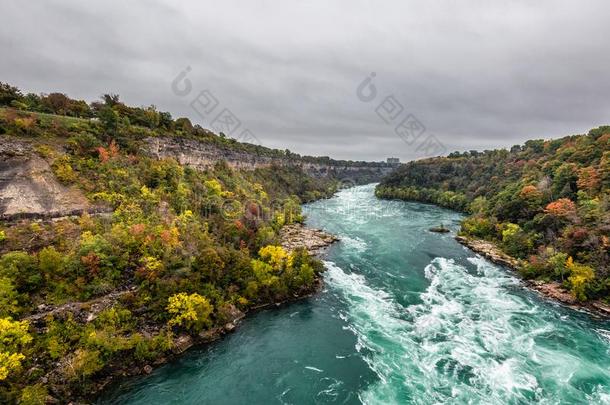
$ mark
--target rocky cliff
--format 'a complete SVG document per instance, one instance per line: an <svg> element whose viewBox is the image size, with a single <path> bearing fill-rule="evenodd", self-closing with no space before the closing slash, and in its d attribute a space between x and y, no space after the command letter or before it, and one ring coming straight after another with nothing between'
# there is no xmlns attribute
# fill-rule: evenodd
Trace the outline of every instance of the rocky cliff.
<svg viewBox="0 0 610 405"><path fill-rule="evenodd" d="M81 191L76 188L63 185L56 179L48 162L36 153L32 145L25 141L20 141L3 138L0 144L0 220L9 220L19 218L47 218L79 214L91 208L86 198Z"/></svg>
<svg viewBox="0 0 610 405"><path fill-rule="evenodd" d="M384 176L390 173L397 166L381 162L351 162L328 159L325 163L318 162L319 158L295 157L290 157L274 154L267 154L257 153L212 143L183 138L157 137L152 137L145 140L147 152L158 158L173 158L182 164L187 165L199 170L205 170L210 168L218 161L224 161L231 167L236 169L249 170L277 165L282 166L296 166L301 168L309 175L315 177L333 177L346 182L361 184L379 181Z"/></svg>
<svg viewBox="0 0 610 405"><path fill-rule="evenodd" d="M0 146L0 220L12 220L20 218L53 218L72 215L79 215L86 211L90 213L100 211L101 207L93 207L82 192L74 186L67 186L58 181L48 161L36 152L36 145L30 141L3 136ZM351 162L326 159L324 164L319 162L320 158L287 157L267 148L261 148L262 153L240 149L240 145L226 145L183 138L151 137L144 141L145 152L159 159L166 158L174 158L181 164L190 166L198 170L211 169L218 161L225 161L230 167L240 170L252 170L276 165L300 167L307 174L314 177L332 177L343 181L347 185L368 183L378 181L396 167L385 163Z"/></svg>

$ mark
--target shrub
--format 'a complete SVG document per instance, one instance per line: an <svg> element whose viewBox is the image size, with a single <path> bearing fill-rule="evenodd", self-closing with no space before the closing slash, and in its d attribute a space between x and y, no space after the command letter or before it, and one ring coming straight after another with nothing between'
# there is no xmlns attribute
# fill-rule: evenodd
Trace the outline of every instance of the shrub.
<svg viewBox="0 0 610 405"><path fill-rule="evenodd" d="M63 273L63 256L59 252L58 253L52 245L41 250L38 255L39 265L40 270L48 277L58 276Z"/></svg>
<svg viewBox="0 0 610 405"><path fill-rule="evenodd" d="M77 176L73 169L67 156L58 159L52 164L53 171L55 175L59 181L66 184L72 183L77 180Z"/></svg>
<svg viewBox="0 0 610 405"><path fill-rule="evenodd" d="M104 367L104 364L100 357L99 351L95 350L81 349L77 349L74 354L67 359L67 366L64 372L67 378L71 380L81 380L96 373Z"/></svg>
<svg viewBox="0 0 610 405"><path fill-rule="evenodd" d="M101 144L99 140L94 136L86 132L82 132L70 138L67 143L69 151L74 154L84 156L92 156L93 154Z"/></svg>
<svg viewBox="0 0 610 405"><path fill-rule="evenodd" d="M496 226L495 222L488 218L476 216L472 217L468 217L462 221L461 229L464 233L481 238L487 238L494 237L496 233Z"/></svg>
<svg viewBox="0 0 610 405"><path fill-rule="evenodd" d="M48 393L46 388L41 384L37 384L35 385L27 386L22 391L19 403L25 405L43 405L47 403L46 401Z"/></svg>

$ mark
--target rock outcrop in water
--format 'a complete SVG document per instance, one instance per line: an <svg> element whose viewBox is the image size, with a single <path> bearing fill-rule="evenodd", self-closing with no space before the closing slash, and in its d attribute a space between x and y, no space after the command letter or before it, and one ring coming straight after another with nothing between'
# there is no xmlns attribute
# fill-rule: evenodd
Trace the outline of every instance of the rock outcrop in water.
<svg viewBox="0 0 610 405"><path fill-rule="evenodd" d="M492 243L484 240L469 238L462 236L456 236L455 239L460 243L483 256L492 262L496 264L508 267L515 270L519 268L519 261L503 252L496 246Z"/></svg>
<svg viewBox="0 0 610 405"><path fill-rule="evenodd" d="M299 248L305 248L311 255L320 256L325 250L328 247L339 240L336 236L330 234L318 229L305 228L302 224L292 224L282 228L280 232L281 243L282 247L289 251Z"/></svg>

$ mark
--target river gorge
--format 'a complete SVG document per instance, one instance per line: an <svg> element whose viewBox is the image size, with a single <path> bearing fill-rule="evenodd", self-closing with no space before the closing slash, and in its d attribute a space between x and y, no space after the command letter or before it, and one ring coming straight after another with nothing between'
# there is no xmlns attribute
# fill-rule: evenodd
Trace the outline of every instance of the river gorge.
<svg viewBox="0 0 610 405"><path fill-rule="evenodd" d="M129 380L99 399L99 404L242 404L246 403L287 404L332 403L348 404L449 403L610 403L610 323L540 297L537 293L527 289L511 271L491 263L454 241L462 215L432 205L375 199L372 184L340 191L335 197L306 205L307 225L329 231L342 239L325 254L324 290L313 297L248 316L235 332L216 343L189 351L179 359L154 371L151 375ZM442 224L453 232L444 234L430 233L428 228Z"/></svg>

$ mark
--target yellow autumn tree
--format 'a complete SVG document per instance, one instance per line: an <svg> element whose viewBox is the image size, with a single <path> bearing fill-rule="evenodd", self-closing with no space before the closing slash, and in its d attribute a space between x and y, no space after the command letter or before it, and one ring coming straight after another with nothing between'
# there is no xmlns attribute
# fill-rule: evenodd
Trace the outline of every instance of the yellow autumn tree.
<svg viewBox="0 0 610 405"><path fill-rule="evenodd" d="M168 322L169 326L179 326L194 332L199 332L205 327L209 325L209 318L214 308L206 298L196 293L191 294L183 293L179 293L168 298L167 312L173 316Z"/></svg>
<svg viewBox="0 0 610 405"><path fill-rule="evenodd" d="M280 246L270 245L264 247L259 250L259 255L264 262L270 265L275 272L280 272L285 269L292 268L293 264L293 256Z"/></svg>
<svg viewBox="0 0 610 405"><path fill-rule="evenodd" d="M9 317L5 318L0 318L0 381L4 380L12 373L16 371L21 367L21 362L26 358L20 351L32 341L32 337L29 335L28 330L29 325L27 321L14 321Z"/></svg>
<svg viewBox="0 0 610 405"><path fill-rule="evenodd" d="M586 293L591 283L595 278L594 270L590 267L574 262L572 257L567 257L566 266L570 274L568 281L571 287L570 292L580 301L585 301L587 298Z"/></svg>

